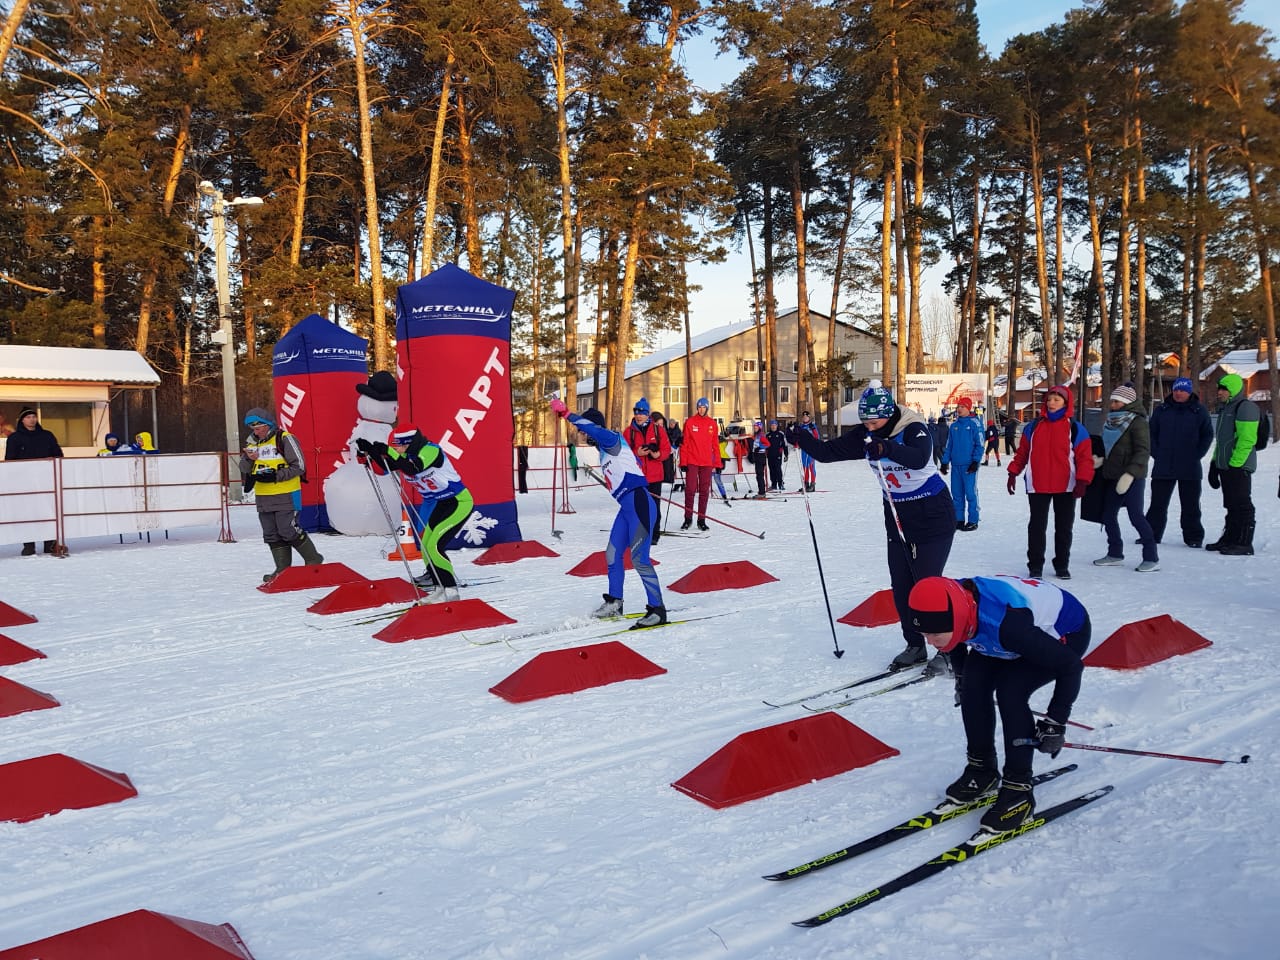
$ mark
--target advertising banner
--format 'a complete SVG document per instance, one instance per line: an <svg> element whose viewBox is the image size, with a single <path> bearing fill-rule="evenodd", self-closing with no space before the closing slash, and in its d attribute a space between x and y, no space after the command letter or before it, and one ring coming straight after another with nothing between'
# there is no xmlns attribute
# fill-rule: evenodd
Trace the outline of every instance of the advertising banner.
<svg viewBox="0 0 1280 960"><path fill-rule="evenodd" d="M902 406L911 409L925 417L953 414L957 403L962 396L969 398L976 412L983 413L985 406L987 377L985 373L962 373L958 374L906 374L905 379L904 395L901 399Z"/></svg>
<svg viewBox="0 0 1280 960"><path fill-rule="evenodd" d="M396 325L400 418L414 423L427 438L441 446L475 499L475 511L453 542L454 546L473 547L522 540L515 503L512 455L514 436L510 370L511 313L516 292L488 282L450 263L419 280L397 288Z"/></svg>
<svg viewBox="0 0 1280 960"><path fill-rule="evenodd" d="M314 313L293 326L277 343L272 356L274 408L279 425L298 439L306 463L307 477L301 488L302 504L299 522L308 531L330 529L323 494L324 481L341 461L350 432L355 385L366 381L368 374L367 341Z"/></svg>

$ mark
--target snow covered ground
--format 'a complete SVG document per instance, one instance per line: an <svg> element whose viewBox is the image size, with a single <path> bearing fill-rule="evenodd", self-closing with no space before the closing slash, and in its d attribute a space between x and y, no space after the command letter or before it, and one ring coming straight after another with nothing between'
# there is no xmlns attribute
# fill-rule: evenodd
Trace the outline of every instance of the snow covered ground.
<svg viewBox="0 0 1280 960"><path fill-rule="evenodd" d="M1211 648L1136 671L1087 670L1074 718L1102 729L1071 736L1087 743L1253 761L1223 766L1066 750L1076 772L1038 790L1041 807L1106 783L1116 791L1086 809L863 911L810 931L789 924L868 889L968 836L977 820L962 820L785 885L759 878L874 833L932 804L964 765L963 735L948 682L930 682L850 706L842 715L902 754L869 767L716 812L669 786L739 734L806 715L761 704L877 671L902 646L898 627L838 628L844 659L835 659L802 499L712 505L712 516L767 535L762 541L714 524L708 539L665 539L654 551L664 585L707 561L752 560L779 581L747 590L666 597L674 616L728 615L617 638L669 671L662 676L516 705L487 690L539 652L587 643L603 631L585 618L606 584L564 572L603 544L614 505L597 487L577 491L553 541L549 494L520 497L522 530L562 554L498 567L460 563L463 575L503 579L467 590L520 621L508 627L393 645L370 638L381 625L345 626L303 611L325 591L266 595L254 589L270 562L250 507L233 510L237 544L217 544L215 530L178 530L170 541L73 543L70 560L0 558L0 599L40 618L2 632L49 655L2 673L59 699L61 707L0 719L0 763L60 751L131 777L138 798L0 828L0 950L141 907L237 928L257 960L791 958L1273 958L1280 886L1277 658L1278 452L1265 450L1256 480L1257 557L1228 558L1183 547L1173 519L1157 574L1137 575L1138 548L1129 544L1125 567L1091 567L1106 548L1099 527L1077 524L1071 588L1092 612L1096 645L1124 623L1167 613L1214 641ZM877 484L865 465L821 466L812 509L836 618L888 583ZM956 537L948 574L1024 573L1026 496L1005 494L1003 469L981 470L982 526ZM381 556L388 540L319 537L322 553L376 579L396 572ZM1209 538L1220 532L1220 497L1204 490ZM641 609L638 582L629 574L628 609Z"/></svg>

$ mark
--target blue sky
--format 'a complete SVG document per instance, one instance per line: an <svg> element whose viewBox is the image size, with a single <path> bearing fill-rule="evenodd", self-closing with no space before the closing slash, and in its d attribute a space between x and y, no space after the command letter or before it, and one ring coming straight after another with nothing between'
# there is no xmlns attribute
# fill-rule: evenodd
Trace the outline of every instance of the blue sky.
<svg viewBox="0 0 1280 960"><path fill-rule="evenodd" d="M690 321L694 333L727 323L751 318L751 303L749 290L750 270L748 258L744 252L731 254L727 261L717 264L689 264L689 281L704 288L691 296ZM1067 11L1086 5L1080 0L976 0L981 41L994 56L1001 51L1008 39L1019 34L1035 31L1063 19ZM690 50L687 62L692 75L707 88L719 88L733 75L733 67L726 57L699 62L697 54ZM1275 0L1245 0L1242 18L1266 27L1273 36L1272 50L1279 49L1275 38L1280 36L1280 3ZM826 310L830 299L830 286L815 275L809 278L810 304L815 309ZM795 306L794 280L789 278L776 290L780 308ZM661 339L664 344L683 334L667 334Z"/></svg>

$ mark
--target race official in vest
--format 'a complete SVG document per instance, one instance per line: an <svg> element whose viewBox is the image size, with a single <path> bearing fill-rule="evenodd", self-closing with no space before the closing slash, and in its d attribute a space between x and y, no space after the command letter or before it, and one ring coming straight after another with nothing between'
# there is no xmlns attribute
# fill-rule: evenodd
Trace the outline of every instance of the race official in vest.
<svg viewBox="0 0 1280 960"><path fill-rule="evenodd" d="M296 438L278 426L272 414L261 408L254 408L245 415L244 423L250 430L240 464L246 492L253 491L265 543L270 549L275 565L274 570L263 577L263 582L268 582L292 565L292 552L295 548L308 566L324 562L313 542L299 524L298 513L301 506L301 481L306 471L304 458Z"/></svg>

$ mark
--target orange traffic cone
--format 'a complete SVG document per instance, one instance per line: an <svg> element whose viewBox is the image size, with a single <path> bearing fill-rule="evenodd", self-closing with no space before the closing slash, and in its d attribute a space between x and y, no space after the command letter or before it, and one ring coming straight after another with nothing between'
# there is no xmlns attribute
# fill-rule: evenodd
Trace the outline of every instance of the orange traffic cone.
<svg viewBox="0 0 1280 960"><path fill-rule="evenodd" d="M387 555L387 559L396 562L401 562L402 556L406 560L416 560L422 558L413 527L409 520L406 510L402 506L402 518L397 531L399 546Z"/></svg>

